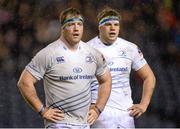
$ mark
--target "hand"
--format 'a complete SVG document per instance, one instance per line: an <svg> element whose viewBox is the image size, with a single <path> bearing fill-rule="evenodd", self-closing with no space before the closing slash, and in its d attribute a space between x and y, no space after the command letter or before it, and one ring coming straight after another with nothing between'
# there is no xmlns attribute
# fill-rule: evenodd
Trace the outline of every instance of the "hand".
<svg viewBox="0 0 180 129"><path fill-rule="evenodd" d="M139 118L146 110L147 108L148 107L141 104L135 104L127 110L131 111L130 112L130 116L137 118Z"/></svg>
<svg viewBox="0 0 180 129"><path fill-rule="evenodd" d="M97 110L96 112L93 104L92 106L91 104L90 109L88 113L88 123L91 125L96 121L99 115L97 112Z"/></svg>
<svg viewBox="0 0 180 129"><path fill-rule="evenodd" d="M60 121L64 119L64 112L61 110L56 108L52 109L54 108L48 108L46 107L44 112L42 113L42 117L47 120L49 120L53 122L55 122Z"/></svg>

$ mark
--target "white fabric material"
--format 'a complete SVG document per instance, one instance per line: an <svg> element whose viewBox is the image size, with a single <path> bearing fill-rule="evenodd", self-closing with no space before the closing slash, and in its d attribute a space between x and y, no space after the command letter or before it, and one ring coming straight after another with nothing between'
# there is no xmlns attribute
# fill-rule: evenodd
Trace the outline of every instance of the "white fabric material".
<svg viewBox="0 0 180 129"><path fill-rule="evenodd" d="M55 125L51 125L45 128L49 129L90 129L89 125L87 124L76 124L64 123L60 123Z"/></svg>
<svg viewBox="0 0 180 129"><path fill-rule="evenodd" d="M142 53L136 45L121 38L117 38L117 40L111 45L104 45L98 37L96 37L86 43L103 53L106 60L112 76L112 89L111 94L108 101L106 105L106 107L111 107L113 111L116 109L121 110L126 112L128 108L132 106L133 103L131 94L130 79L130 75L131 69L135 70L136 71L143 67L147 62L144 58ZM91 84L92 99L92 103L95 103L97 99L98 89L98 84L96 79L94 77L94 79ZM114 121L110 120L115 118L112 114L110 119L109 118L109 123ZM127 112L127 116L125 117L129 118L129 114Z"/></svg>
<svg viewBox="0 0 180 129"><path fill-rule="evenodd" d="M78 49L74 52L70 51L64 43L59 39L37 53L30 63L26 66L26 70L28 70L33 76L39 80L43 78L46 102L46 106L54 108L59 108L65 112L65 119L57 123L80 123L82 124L87 123L87 114L91 100L90 84L94 75L100 76L104 74L107 68L107 66L102 54L93 48L82 42L79 43ZM53 123L46 120L46 125Z"/></svg>
<svg viewBox="0 0 180 129"><path fill-rule="evenodd" d="M127 111L120 110L115 108L113 108L113 111L111 107L106 106L104 110L100 115L96 122L90 127L93 128L108 128L112 129L123 128L123 129L128 128L135 128L134 121L133 117L129 116L129 112Z"/></svg>

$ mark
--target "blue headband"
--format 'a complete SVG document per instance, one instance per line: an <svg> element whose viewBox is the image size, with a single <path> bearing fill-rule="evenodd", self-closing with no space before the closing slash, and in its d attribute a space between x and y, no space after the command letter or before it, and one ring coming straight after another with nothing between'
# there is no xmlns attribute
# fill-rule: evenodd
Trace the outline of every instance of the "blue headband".
<svg viewBox="0 0 180 129"><path fill-rule="evenodd" d="M119 22L119 17L115 16L106 16L108 17L104 17L104 18L100 20L99 25L100 26L101 26L110 21L113 21L114 20Z"/></svg>
<svg viewBox="0 0 180 129"><path fill-rule="evenodd" d="M75 17L67 19L62 23L62 27L63 27L67 24L69 23L73 23L79 21L83 23L83 18L82 17L74 18Z"/></svg>

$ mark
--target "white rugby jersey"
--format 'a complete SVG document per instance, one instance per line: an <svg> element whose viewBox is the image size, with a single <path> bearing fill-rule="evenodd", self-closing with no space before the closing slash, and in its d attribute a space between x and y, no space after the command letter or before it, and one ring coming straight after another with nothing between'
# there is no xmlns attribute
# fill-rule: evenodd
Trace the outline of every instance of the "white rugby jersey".
<svg viewBox="0 0 180 129"><path fill-rule="evenodd" d="M107 66L103 55L93 48L81 41L78 48L75 52L70 51L64 43L59 39L46 47L36 54L36 55L32 60L26 67L26 68L35 78L39 80L43 78L44 87L46 100L46 106L53 108L59 108L65 112L65 118L63 121L59 121L59 123L73 123L80 124L87 123L87 113L89 109L89 106L91 102L91 94L90 83L95 75L100 76L104 74L107 68ZM45 122L46 127L51 124L50 120Z"/></svg>
<svg viewBox="0 0 180 129"><path fill-rule="evenodd" d="M133 102L132 101L130 83L130 79L129 81L131 69L133 69L136 71L143 67L146 63L146 61L143 57L143 55L136 45L125 40L121 38L117 38L117 40L111 45L104 45L98 36L87 42L89 45L97 49L104 54L104 56L106 60L112 76L112 89L110 97L107 103L107 106L109 106L120 109L121 110L126 110L131 106ZM92 98L92 102L95 103L97 98L98 88L98 83L96 79L93 80L91 84Z"/></svg>

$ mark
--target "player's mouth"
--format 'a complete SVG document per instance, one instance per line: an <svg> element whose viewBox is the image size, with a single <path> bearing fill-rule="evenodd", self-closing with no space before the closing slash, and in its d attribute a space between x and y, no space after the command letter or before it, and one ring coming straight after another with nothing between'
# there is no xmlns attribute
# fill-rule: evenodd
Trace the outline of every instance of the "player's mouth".
<svg viewBox="0 0 180 129"><path fill-rule="evenodd" d="M115 32L111 32L108 34L112 37L116 36L116 33Z"/></svg>
<svg viewBox="0 0 180 129"><path fill-rule="evenodd" d="M79 37L80 34L76 33L72 35L74 36L72 37Z"/></svg>

